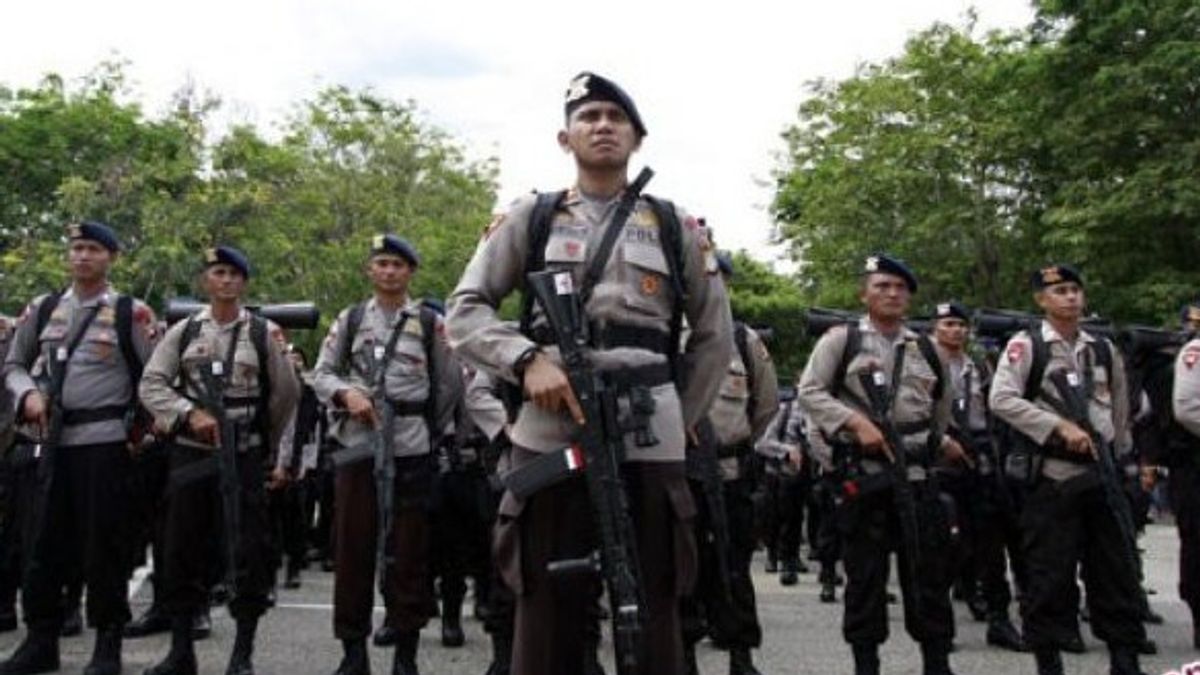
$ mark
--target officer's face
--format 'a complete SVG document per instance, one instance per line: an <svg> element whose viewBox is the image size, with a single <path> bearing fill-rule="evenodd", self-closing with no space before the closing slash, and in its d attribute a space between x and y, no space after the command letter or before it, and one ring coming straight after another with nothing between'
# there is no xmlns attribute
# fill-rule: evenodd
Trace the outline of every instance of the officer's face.
<svg viewBox="0 0 1200 675"><path fill-rule="evenodd" d="M413 274L415 270L404 258L394 255L381 254L373 256L369 261L367 272L375 290L387 294L402 294L406 293Z"/></svg>
<svg viewBox="0 0 1200 675"><path fill-rule="evenodd" d="M1085 306L1085 296L1082 287L1074 282L1064 282L1046 288L1034 294L1035 300L1048 318L1066 321L1078 321L1082 316Z"/></svg>
<svg viewBox="0 0 1200 675"><path fill-rule="evenodd" d="M76 282L92 282L105 279L112 264L117 254L109 250L95 241L81 239L71 241L68 252L68 261L72 278Z"/></svg>
<svg viewBox="0 0 1200 675"><path fill-rule="evenodd" d="M907 311L911 296L911 292L902 277L883 273L870 274L864 281L860 294L860 299L866 307L868 313L871 317L889 320L898 320L903 318Z"/></svg>
<svg viewBox="0 0 1200 675"><path fill-rule="evenodd" d="M247 281L245 276L236 268L223 262L209 267L204 271L202 278L203 290L211 302L235 302L240 299L245 289Z"/></svg>
<svg viewBox="0 0 1200 675"><path fill-rule="evenodd" d="M934 336L938 343L947 348L957 351L962 349L965 345L968 333L967 323L961 319L954 317L939 319L934 326Z"/></svg>
<svg viewBox="0 0 1200 675"><path fill-rule="evenodd" d="M558 142L564 151L572 153L581 168L594 169L622 169L627 165L630 155L640 147L640 139L631 121L622 108L614 103L606 101L592 101L583 104L573 111L567 122L567 128L558 134Z"/></svg>

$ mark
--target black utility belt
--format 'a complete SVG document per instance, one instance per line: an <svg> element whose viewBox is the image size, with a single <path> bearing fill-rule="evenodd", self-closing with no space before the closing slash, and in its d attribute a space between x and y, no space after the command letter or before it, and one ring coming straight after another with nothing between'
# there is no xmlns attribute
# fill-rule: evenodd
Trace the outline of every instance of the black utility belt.
<svg viewBox="0 0 1200 675"><path fill-rule="evenodd" d="M422 416L426 413L427 400L421 401L388 401L395 415L402 417Z"/></svg>
<svg viewBox="0 0 1200 675"><path fill-rule="evenodd" d="M852 464L858 465L865 459L872 458L864 454L858 445L849 443L832 443L835 464L845 465ZM933 451L927 447L906 447L904 451L906 461L909 466L919 466L927 469L935 460ZM877 461L887 464L887 458L879 454Z"/></svg>
<svg viewBox="0 0 1200 675"><path fill-rule="evenodd" d="M743 442L720 446L717 450L717 457L720 459L739 458L755 451L750 441Z"/></svg>
<svg viewBox="0 0 1200 675"><path fill-rule="evenodd" d="M1039 447L1041 453L1045 457L1080 465L1091 465L1096 463L1090 454L1073 453L1060 444L1054 442ZM1107 447L1096 448L1100 452L1109 452Z"/></svg>
<svg viewBox="0 0 1200 675"><path fill-rule="evenodd" d="M62 410L62 425L67 426L74 426L112 420L123 420L130 409L126 404L89 409Z"/></svg>
<svg viewBox="0 0 1200 675"><path fill-rule="evenodd" d="M674 354L674 346L673 341L668 333L655 329L619 324L606 324L602 326L593 323L590 328L591 346L596 349L601 350L620 348L636 348L670 356ZM557 335L548 326L542 325L531 329L529 338L542 346L553 346L558 344Z"/></svg>

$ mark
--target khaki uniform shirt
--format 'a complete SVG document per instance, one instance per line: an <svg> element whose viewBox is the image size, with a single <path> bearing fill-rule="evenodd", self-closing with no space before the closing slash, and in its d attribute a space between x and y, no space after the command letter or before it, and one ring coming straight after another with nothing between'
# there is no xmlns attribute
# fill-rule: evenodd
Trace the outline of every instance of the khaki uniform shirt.
<svg viewBox="0 0 1200 675"><path fill-rule="evenodd" d="M846 326L834 327L821 337L815 346L798 385L798 399L812 422L828 439L851 444L855 438L842 428L856 412L871 417L867 396L859 380L859 373L878 368L885 376L889 389L893 388L892 379L897 346L905 344L904 359L891 410L891 421L897 425L928 424L928 429L904 435L905 445L911 449L925 448L931 434L940 439L949 422L951 401L950 386L944 386L939 399L934 397L938 376L918 347L916 333L904 327L894 339L882 335L866 317L859 320L862 348L849 362L837 398L832 394L836 372L847 343ZM870 473L884 471L886 461L866 456L862 461L863 469ZM925 469L914 462L908 465L910 479L924 479Z"/></svg>
<svg viewBox="0 0 1200 675"><path fill-rule="evenodd" d="M708 240L694 219L680 212L684 285L688 292L683 312L692 329L680 363L687 385L681 396L671 382L652 388L656 409L649 425L660 444L638 448L630 435L626 440L627 456L632 461L683 461L685 450L684 429L693 426L710 407L728 363L732 347L729 303ZM530 216L537 197L530 195L517 200L507 213L491 225L449 301L448 330L452 346L465 359L507 381L518 382L512 368L517 359L536 344L498 316L499 304L521 285L529 244ZM656 217L648 203L640 199L622 232L585 309L594 325L615 323L668 332L674 299ZM545 251L546 269L571 271L577 289L612 217L616 202L600 203L590 202L573 189L553 218ZM571 438L574 424L566 413L546 411L529 404L523 405L511 432L513 444L538 453L562 448ZM591 353L593 365L601 371L665 363L668 357L647 349L628 347ZM534 327L546 324L540 307L534 303ZM558 360L556 348L544 348L550 359Z"/></svg>
<svg viewBox="0 0 1200 675"><path fill-rule="evenodd" d="M1120 352L1113 347L1112 381L1109 382L1107 370L1098 366L1094 345L1099 339L1082 330L1074 343L1067 342L1046 320L1040 326L1049 354L1044 377L1034 401L1026 400L1023 396L1033 362L1033 345L1028 333L1023 330L1011 339L999 361L992 385L989 402L992 413L1039 445L1046 445L1062 418L1054 406L1062 404L1049 376L1066 369L1082 375L1087 368L1093 371L1094 389L1089 405L1089 417L1092 425L1103 439L1114 444L1119 452L1128 451L1132 446L1129 424L1129 401L1124 367ZM1087 466L1057 458L1045 457L1042 474L1054 480L1066 480L1087 472Z"/></svg>
<svg viewBox="0 0 1200 675"><path fill-rule="evenodd" d="M778 387L775 370L769 352L758 334L747 326L746 331L749 363L745 363L735 345L728 367L708 416L718 440L723 447L751 444L760 436L770 423L778 408ZM727 457L720 460L723 477L727 480L733 480L739 477L739 463L737 457ZM755 410L748 410L752 393L755 400ZM750 391L752 379L754 391Z"/></svg>
<svg viewBox="0 0 1200 675"><path fill-rule="evenodd" d="M987 400L986 391L991 375L989 371L981 371L974 360L966 352L952 356L938 346L939 355L945 365L948 378L948 385L951 389L955 414L965 406L969 406L968 431L978 433L987 431ZM959 425L957 415L952 415L950 419L951 426L957 429ZM968 374L970 378L970 391L966 390Z"/></svg>
<svg viewBox="0 0 1200 675"><path fill-rule="evenodd" d="M252 423L259 406L251 404L227 405L227 418L235 426L239 450L263 446L268 457L274 460L287 422L293 415L299 399L299 384L294 368L281 347L278 327L270 323L266 349L266 364L261 364L251 334L249 310L242 309L238 318L224 325L217 323L212 317L210 308L206 306L191 319L199 324L198 331L181 355L180 347L187 320L178 322L168 330L147 364L139 390L143 405L154 417L156 429L164 433L177 432L175 440L181 445L202 448L214 447L188 436L187 417L191 410L201 406L203 371L211 371L214 362L225 362L236 327L237 335L231 372L225 374L225 399L257 399L260 395L259 373L265 368L270 382L265 420L266 440L261 437L262 429Z"/></svg>
<svg viewBox="0 0 1200 675"><path fill-rule="evenodd" d="M440 431L453 422L454 409L463 392L461 369L445 341L442 319L438 318L434 325L431 354L426 355L419 301L411 301L390 316L372 299L367 300L362 321L355 334L348 365L338 363L342 349L342 339L351 309L343 310L331 326L314 369L313 384L318 400L335 413L329 436L344 447L352 447L369 441L370 428L346 415L333 398L341 390L354 389L370 399L374 396L375 388L370 366L377 348L382 352L402 316L407 318L385 372L384 388L387 400L396 403L423 403L433 394L435 399L434 423ZM423 413L395 417L394 444L396 456L419 456L431 453L433 436ZM428 358L432 359L434 382L430 383Z"/></svg>
<svg viewBox="0 0 1200 675"><path fill-rule="evenodd" d="M72 289L64 293L39 335L36 328L38 309L49 296L40 296L27 306L17 324L4 365L5 380L17 415L25 396L36 388L50 399L51 366L60 347L66 349L80 322L96 307L96 314L68 361L60 402L65 411L79 411L128 405L135 400L136 386L118 340L116 305L119 295L109 288L89 299L81 300ZM126 420L115 418L80 424L64 425L61 438L62 447L125 441L127 437ZM133 306L132 345L134 353L144 362L150 357L156 336L156 322L152 309L136 299ZM21 430L31 437L37 436L34 428L26 427Z"/></svg>
<svg viewBox="0 0 1200 675"><path fill-rule="evenodd" d="M1200 437L1200 338L1196 338L1187 343L1176 358L1172 399L1173 414L1176 420L1193 435Z"/></svg>

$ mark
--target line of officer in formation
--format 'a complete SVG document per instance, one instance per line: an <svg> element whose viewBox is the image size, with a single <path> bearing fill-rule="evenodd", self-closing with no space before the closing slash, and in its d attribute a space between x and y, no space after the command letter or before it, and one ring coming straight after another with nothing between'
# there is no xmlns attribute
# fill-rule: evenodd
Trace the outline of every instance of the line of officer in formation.
<svg viewBox="0 0 1200 675"><path fill-rule="evenodd" d="M1060 654L1078 633L1076 570L1082 570L1093 629L1110 646L1113 674L1134 675L1145 638L1138 573L1090 463L1097 453L1129 450L1125 375L1120 356L1082 328L1083 278L1069 266L1046 267L1034 276L1035 299L1047 315L1039 331L1018 333L1004 350L994 373L967 352L968 312L956 303L940 304L932 341L903 324L918 278L903 262L883 254L867 258L860 280L862 320L832 329L818 341L791 400L779 403L776 374L761 336L732 320L724 281L734 272L701 223L668 201L644 196L623 204L629 160L647 134L633 99L612 81L584 72L569 84L558 142L574 159L577 183L540 210L539 196L522 197L488 227L442 318L411 299L408 286L421 261L413 246L395 235L376 236L365 258L372 297L341 312L331 326L310 381L312 392L329 413L328 440L336 456L370 443L385 414L394 415L395 499L383 570L376 570L376 484L370 462L348 462L333 477L334 634L344 645L339 675L369 673L366 649L377 572L388 615L376 641L396 644L393 673L416 673L417 633L434 613L433 576L440 575L444 643L461 645L462 578L470 567L495 647L490 673L598 673L599 587L592 579L551 579L547 563L589 555L596 544L582 477L569 478L523 499L491 490L488 473L512 473L567 444L584 419L540 307L526 302L519 325L500 319L499 305L540 267L568 273L585 293L591 361L625 400L649 392L651 443L628 434L622 476L628 490L644 594L639 673L695 673L694 644L706 632L729 651L731 674L757 674L749 653L762 642L750 575L759 456L791 479L807 468L810 490L791 490L783 502L811 501L809 542L821 564L822 600L834 601L839 558L846 574L844 630L857 673L879 673L878 645L887 639L889 553L914 556L917 566L899 566L906 629L920 645L927 675L947 675L954 630L949 590L959 569L952 530L965 532L991 644L1034 653L1040 674L1062 673ZM143 440L130 435L139 401L150 417L147 433L166 444L170 470L156 598L173 632L170 651L149 675L196 673L194 627L223 564L207 547L223 531L218 477L203 470L219 445L235 443L240 532L228 585L237 634L227 673L250 674L256 627L271 601L275 536L263 487L286 483L298 449L280 439L294 429L301 386L278 329L242 306L251 262L231 245L208 250L199 281L211 304L161 335L152 311L107 284L121 247L110 227L89 221L69 229L70 289L34 299L16 322L5 350L5 404L37 476L14 531L21 539L26 638L0 670L9 675L57 670L64 586L81 577L97 639L87 675L120 673L122 628L130 618L124 587L133 561L123 525L133 499L123 478ZM1195 451L1200 433L1200 339L1179 348L1174 366L1172 488L1183 546L1181 593L1194 610L1200 606L1200 532L1195 515ZM728 594L721 592L716 557L683 465L690 435L704 419L715 429L730 545ZM429 552L458 544L439 542L433 505L442 498L453 499L481 534L495 520L491 562L431 561ZM991 427L998 420L1033 442L1041 460L1019 491L996 479L1006 459ZM785 507L769 540L790 584L799 571L800 521ZM1088 424L1068 419L1050 381L1061 370L1087 382ZM909 483L921 550L912 550L893 497L898 479ZM1010 623L1007 563L1016 571L1025 636ZM887 390L885 418L872 407L871 381ZM899 452L909 460L903 478L889 469ZM519 392L508 408L500 403L505 385ZM498 467L483 461L503 447ZM235 432L223 438L219 415Z"/></svg>

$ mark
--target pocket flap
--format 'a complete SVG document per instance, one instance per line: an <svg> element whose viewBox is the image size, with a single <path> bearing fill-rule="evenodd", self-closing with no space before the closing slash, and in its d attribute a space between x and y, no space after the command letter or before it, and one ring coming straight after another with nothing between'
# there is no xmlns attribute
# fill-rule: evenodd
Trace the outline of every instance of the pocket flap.
<svg viewBox="0 0 1200 675"><path fill-rule="evenodd" d="M624 247L624 258L626 262L635 266L665 275L669 272L665 257L660 246L656 244L632 242L625 242Z"/></svg>

